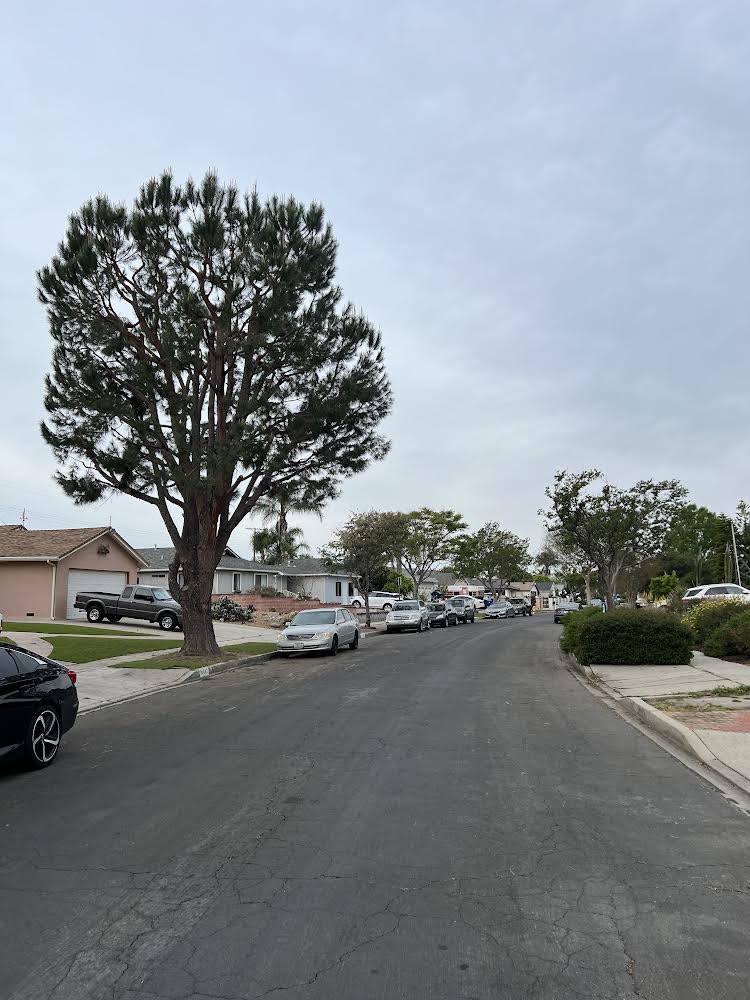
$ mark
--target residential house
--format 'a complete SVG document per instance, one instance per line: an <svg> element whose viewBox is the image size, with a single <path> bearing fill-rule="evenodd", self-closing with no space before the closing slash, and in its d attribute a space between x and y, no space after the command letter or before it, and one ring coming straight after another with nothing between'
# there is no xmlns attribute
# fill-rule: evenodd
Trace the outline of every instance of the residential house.
<svg viewBox="0 0 750 1000"><path fill-rule="evenodd" d="M282 594L308 595L327 604L345 604L358 594L356 575L340 569L331 569L323 560L315 558L300 558L284 564L271 565L241 558L233 549L227 546L214 575L213 594L217 596L246 593L263 588ZM174 548L153 548L138 550L147 565L139 572L139 583L169 587L169 566L174 557ZM182 583L182 571L177 578Z"/></svg>
<svg viewBox="0 0 750 1000"><path fill-rule="evenodd" d="M142 558L112 527L30 530L23 525L0 525L0 613L7 619L32 617L58 619L86 617L73 608L77 591L92 590L119 593L126 585L136 583L139 570L146 564Z"/></svg>
<svg viewBox="0 0 750 1000"><path fill-rule="evenodd" d="M563 598L562 593L562 585L552 582L535 582L530 590L536 597L535 606L537 610L554 610Z"/></svg>
<svg viewBox="0 0 750 1000"><path fill-rule="evenodd" d="M269 588L280 592L286 589L279 567L241 558L233 549L227 547L214 574L213 595L224 595L237 594L262 588ZM174 547L155 547L137 550L145 562L145 568L139 572L139 582L145 585L169 587L169 566L174 558ZM182 583L183 575L181 570L178 574L178 582Z"/></svg>

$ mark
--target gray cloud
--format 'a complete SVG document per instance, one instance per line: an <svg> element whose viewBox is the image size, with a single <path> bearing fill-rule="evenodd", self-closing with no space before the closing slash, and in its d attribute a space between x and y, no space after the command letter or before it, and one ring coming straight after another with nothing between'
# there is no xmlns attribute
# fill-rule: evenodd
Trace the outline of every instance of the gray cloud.
<svg viewBox="0 0 750 1000"><path fill-rule="evenodd" d="M347 483L322 522L304 521L311 543L318 545L352 509L457 506L475 526L490 518L538 539L537 511L555 468L596 464L624 483L643 476L678 476L699 501L727 511L750 492L747 475L748 269L750 14L742 0L686 4L680 0L621 0L612 3L535 0L527 3L294 3L161 6L139 2L118 10L83 4L9 13L0 52L5 142L0 163L3 216L0 280L3 388L0 410L0 520L15 520L25 505L36 525L93 523L110 519L137 544L164 539L158 518L125 498L84 511L68 505L50 479L55 464L36 433L49 348L44 318L35 298L34 270L50 258L69 212L98 190L129 200L144 179L170 164L180 178L215 166L226 180L324 202L341 244L340 279L345 291L383 330L397 403L385 426L395 445L387 460Z"/></svg>

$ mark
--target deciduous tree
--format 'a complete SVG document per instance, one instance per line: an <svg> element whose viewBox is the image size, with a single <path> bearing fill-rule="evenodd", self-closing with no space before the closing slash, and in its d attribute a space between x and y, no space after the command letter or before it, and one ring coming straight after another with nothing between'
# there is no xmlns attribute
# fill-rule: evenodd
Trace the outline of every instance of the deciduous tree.
<svg viewBox="0 0 750 1000"><path fill-rule="evenodd" d="M455 551L458 534L467 527L460 514L451 510L436 510L422 508L407 514L392 515L390 521L391 538L390 555L402 566L411 579L414 597L418 597L420 587L437 565L452 557Z"/></svg>
<svg viewBox="0 0 750 1000"><path fill-rule="evenodd" d="M554 484L545 491L551 505L545 513L547 526L565 545L574 545L596 566L610 608L614 607L619 578L624 568L638 566L648 557L660 551L667 531L687 492L676 480L659 481L643 480L628 489L619 488L603 480L602 473L597 470L587 470L579 473L560 472L556 474Z"/></svg>
<svg viewBox="0 0 750 1000"><path fill-rule="evenodd" d="M530 560L528 540L521 538L510 532L503 529L495 522L489 522L473 534L465 535L459 539L454 558L454 567L460 575L478 578L494 596L500 584L523 576Z"/></svg>
<svg viewBox="0 0 750 1000"><path fill-rule="evenodd" d="M177 185L169 172L145 184L130 210L100 195L72 216L57 254L39 274L39 296L47 309L54 350L44 398L48 416L41 430L61 465L57 482L79 503L90 503L115 490L157 507L176 550L169 585L184 609L185 653L217 651L210 611L213 573L232 533L263 498L286 488L301 489L312 502L332 496L340 478L358 471L385 454L387 446L376 427L392 404L379 333L364 316L345 303L335 282L337 245L320 205L273 198L263 203L255 192L244 196L209 173L200 184Z"/></svg>
<svg viewBox="0 0 750 1000"><path fill-rule="evenodd" d="M375 511L353 515L349 520L335 535L324 551L324 556L330 565L339 565L360 577L365 606L366 623L369 628L371 621L369 595L373 578L385 574L388 555L392 539L392 515Z"/></svg>

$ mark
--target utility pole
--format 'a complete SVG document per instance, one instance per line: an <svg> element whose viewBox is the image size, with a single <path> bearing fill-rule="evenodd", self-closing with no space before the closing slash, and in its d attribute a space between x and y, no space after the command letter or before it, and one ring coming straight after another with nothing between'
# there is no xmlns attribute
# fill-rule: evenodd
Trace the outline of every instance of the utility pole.
<svg viewBox="0 0 750 1000"><path fill-rule="evenodd" d="M734 525L733 518L730 518L733 552L738 586L742 585L739 566Z"/></svg>

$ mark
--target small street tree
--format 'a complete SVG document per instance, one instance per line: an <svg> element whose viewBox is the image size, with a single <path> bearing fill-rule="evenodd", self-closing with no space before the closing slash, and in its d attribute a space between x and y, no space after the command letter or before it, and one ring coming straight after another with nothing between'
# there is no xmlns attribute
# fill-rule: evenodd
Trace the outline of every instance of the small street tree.
<svg viewBox="0 0 750 1000"><path fill-rule="evenodd" d="M454 568L462 576L478 578L495 597L499 584L523 576L530 560L528 540L522 539L510 532L502 529L496 522L489 522L473 534L465 535L459 539L454 557Z"/></svg>
<svg viewBox="0 0 750 1000"><path fill-rule="evenodd" d="M366 626L371 626L369 595L373 578L384 575L387 571L387 560L392 538L392 515L374 511L353 515L345 525L336 533L324 552L324 556L331 565L339 565L360 577L365 606Z"/></svg>
<svg viewBox="0 0 750 1000"><path fill-rule="evenodd" d="M725 542L722 518L705 507L699 507L694 504L687 504L676 512L665 537L664 546L666 553L685 557L690 563L692 572L691 581L695 586L704 582L704 574L712 555L723 550Z"/></svg>
<svg viewBox="0 0 750 1000"><path fill-rule="evenodd" d="M355 473L386 453L388 445L375 429L392 404L379 333L366 318L344 302L335 281L337 245L321 207L273 197L263 204L255 192L244 196L209 173L200 184L177 185L169 172L145 184L130 210L100 195L72 216L57 254L39 274L39 296L47 310L54 347L51 372L46 381L44 436L61 464L57 482L77 503L91 503L116 490L157 508L175 548L169 586L184 608L185 654L217 652L210 606L214 570L232 534L260 500L289 487L313 504L335 494L340 477Z"/></svg>
<svg viewBox="0 0 750 1000"><path fill-rule="evenodd" d="M451 510L436 511L426 507L406 514L390 515L389 522L391 534L390 555L404 569L411 579L414 598L418 598L419 588L436 566L450 558L454 553L459 532L467 527L461 515Z"/></svg>
<svg viewBox="0 0 750 1000"><path fill-rule="evenodd" d="M637 567L648 557L661 551L665 535L676 512L681 506L686 490L675 480L657 482L644 480L625 490L603 481L597 493L591 490L604 479L598 470L586 470L579 473L558 472L554 484L545 491L551 505L545 513L547 526L564 544L574 546L596 566L610 608L614 607L620 576L624 568Z"/></svg>

